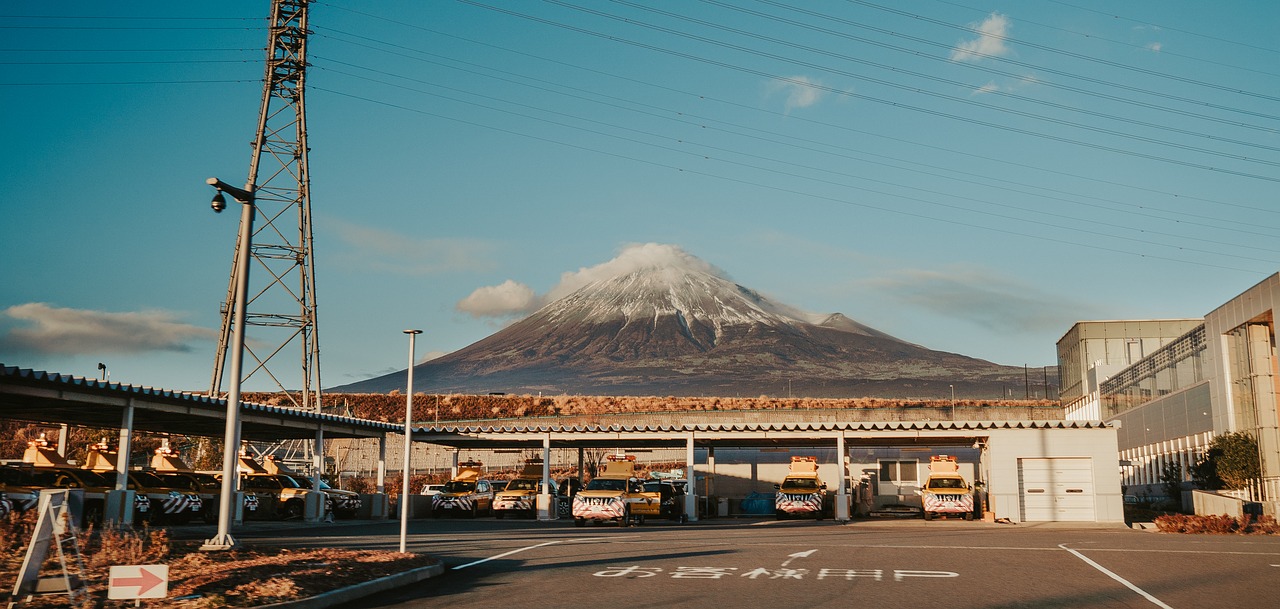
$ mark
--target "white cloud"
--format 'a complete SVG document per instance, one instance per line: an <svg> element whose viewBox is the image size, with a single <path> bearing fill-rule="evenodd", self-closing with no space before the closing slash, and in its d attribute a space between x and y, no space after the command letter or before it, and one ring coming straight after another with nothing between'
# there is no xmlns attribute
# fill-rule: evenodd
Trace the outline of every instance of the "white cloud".
<svg viewBox="0 0 1280 609"><path fill-rule="evenodd" d="M1151 42L1146 45L1147 49L1153 52L1159 53L1162 49L1162 43L1158 42Z"/></svg>
<svg viewBox="0 0 1280 609"><path fill-rule="evenodd" d="M477 317L500 317L530 313L587 285L645 269L660 268L688 269L729 279L727 273L674 245L647 243L626 245L616 258L600 264L562 273L559 282L543 295L538 296L526 285L510 280L498 285L478 288L455 306L458 310Z"/></svg>
<svg viewBox="0 0 1280 609"><path fill-rule="evenodd" d="M498 285L478 288L465 298L456 304L457 309L474 317L500 317L515 314L529 313L538 308L538 300L532 288L509 279Z"/></svg>
<svg viewBox="0 0 1280 609"><path fill-rule="evenodd" d="M9 307L3 311L3 316L19 324L0 337L0 352L39 354L66 354L70 355L111 353L184 352L190 350L189 341L215 339L217 331L178 322L174 313L165 311L147 311L119 313L54 307L44 303L28 303Z"/></svg>
<svg viewBox="0 0 1280 609"><path fill-rule="evenodd" d="M941 270L904 270L896 276L872 281L874 285L905 304L918 307L942 316L960 319L991 330L1005 332L1035 332L1058 331L1081 319L1093 316L1097 309L1086 303L1074 302L1060 296L1042 293L1037 288L1012 281L980 270L961 268Z"/></svg>
<svg viewBox="0 0 1280 609"><path fill-rule="evenodd" d="M974 95L978 95L983 94L992 93L1000 91L1000 87L996 83L992 82L988 82L988 83L980 87L973 92Z"/></svg>
<svg viewBox="0 0 1280 609"><path fill-rule="evenodd" d="M793 76L785 79L776 79L771 82L771 92L784 92L786 96L785 105L785 110L789 112L794 109L811 107L821 100L825 91L822 87L825 86L820 81L803 76Z"/></svg>
<svg viewBox="0 0 1280 609"><path fill-rule="evenodd" d="M992 13L987 19L980 23L971 23L970 28L978 31L978 37L971 40L962 40L952 52L949 58L953 61L978 61L985 57L996 57L1008 54L1011 50L1005 43L1006 35L1012 24L1007 17L998 13Z"/></svg>
<svg viewBox="0 0 1280 609"><path fill-rule="evenodd" d="M344 266L364 272L371 271L416 276L453 272L489 271L496 266L493 260L494 245L486 241L454 238L421 239L382 229L359 225L341 220L327 219L325 224L333 229L336 237L347 249L338 253L338 262Z"/></svg>

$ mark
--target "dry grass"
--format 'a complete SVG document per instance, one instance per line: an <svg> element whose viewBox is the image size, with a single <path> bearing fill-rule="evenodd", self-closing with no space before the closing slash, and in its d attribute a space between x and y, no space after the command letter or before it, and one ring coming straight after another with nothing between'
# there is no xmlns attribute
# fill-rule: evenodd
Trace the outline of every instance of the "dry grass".
<svg viewBox="0 0 1280 609"><path fill-rule="evenodd" d="M940 408L953 406L951 400L905 400L874 398L786 398L763 396L747 398L733 397L586 396L570 395L546 396L514 395L433 395L417 393L413 397L414 411L421 420L465 420L645 413L732 411L908 408ZM354 416L388 422L403 422L405 398L398 390L387 394L324 394L325 408L345 412L349 409ZM962 399L955 402L956 407L1001 406L1056 406L1057 402L1044 400L1018 400L996 401ZM285 403L287 399L278 394L252 393L244 395L246 400L270 404Z"/></svg>
<svg viewBox="0 0 1280 609"><path fill-rule="evenodd" d="M279 549L246 547L224 552L198 552L198 543L174 544L164 530L144 529L136 531L111 529L82 531L79 536L90 595L75 606L88 608L105 606L109 566L125 565L169 564L169 597L163 600L143 601L142 606L198 608L248 607L299 599L439 562L430 556L385 551L321 549L292 551ZM35 522L35 512L0 519L0 582L15 583ZM73 607L66 596L50 595L35 598L22 606L41 607ZM58 568L57 562L49 562L42 568L42 575L52 575ZM0 593L0 601L9 599Z"/></svg>
<svg viewBox="0 0 1280 609"><path fill-rule="evenodd" d="M1254 534L1271 535L1280 534L1280 526L1274 518L1265 515L1255 518L1249 514L1239 518L1223 515L1204 516L1194 515L1171 514L1157 517L1154 522L1159 531L1169 533L1198 534Z"/></svg>

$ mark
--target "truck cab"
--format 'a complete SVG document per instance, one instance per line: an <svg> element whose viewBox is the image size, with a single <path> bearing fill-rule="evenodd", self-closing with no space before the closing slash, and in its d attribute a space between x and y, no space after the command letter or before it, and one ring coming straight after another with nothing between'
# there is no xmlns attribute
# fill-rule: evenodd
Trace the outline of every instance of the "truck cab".
<svg viewBox="0 0 1280 609"><path fill-rule="evenodd" d="M820 520L832 509L832 502L827 490L826 484L822 482L817 473L817 458L812 456L792 456L788 473L781 484L775 485L775 515L777 519L804 517L812 517Z"/></svg>
<svg viewBox="0 0 1280 609"><path fill-rule="evenodd" d="M483 462L470 461L459 464L459 472L448 482L440 492L432 496L431 517L439 517L450 514L463 515L474 518L481 513L492 511L494 499L494 485L488 480L483 478Z"/></svg>
<svg viewBox="0 0 1280 609"><path fill-rule="evenodd" d="M523 470L519 475L508 482L504 490L497 492L493 504L493 512L496 518L501 519L507 514L522 515L532 518L537 516L537 496L542 493L542 473L543 463L541 459L530 459L525 462ZM557 485L553 480L550 484L549 494L557 495Z"/></svg>
<svg viewBox="0 0 1280 609"><path fill-rule="evenodd" d="M972 520L974 516L974 498L972 486L959 473L959 464L954 456L936 455L930 458L929 475L924 485L918 492L921 496L924 519L930 520L939 515L950 515L963 516L965 520Z"/></svg>
<svg viewBox="0 0 1280 609"><path fill-rule="evenodd" d="M588 522L615 522L621 527L643 523L646 516L658 516L661 512L661 493L645 491L643 480L636 476L634 455L610 455L604 465L604 471L589 482L586 487L574 496L572 514L576 526L583 526Z"/></svg>

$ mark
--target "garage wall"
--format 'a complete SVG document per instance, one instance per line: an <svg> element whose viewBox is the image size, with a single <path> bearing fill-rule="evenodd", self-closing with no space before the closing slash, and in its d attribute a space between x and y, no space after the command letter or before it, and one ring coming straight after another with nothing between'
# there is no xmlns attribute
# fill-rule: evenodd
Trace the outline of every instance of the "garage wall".
<svg viewBox="0 0 1280 609"><path fill-rule="evenodd" d="M1021 486L1021 459L1069 458L1089 459L1092 466L1093 513L1098 523L1124 523L1124 518L1118 459L1118 444L1116 430L1111 428L1093 429L1037 429L991 430L985 464L990 468L989 483L989 501L996 518L1006 518L1014 522L1023 522L1023 490Z"/></svg>

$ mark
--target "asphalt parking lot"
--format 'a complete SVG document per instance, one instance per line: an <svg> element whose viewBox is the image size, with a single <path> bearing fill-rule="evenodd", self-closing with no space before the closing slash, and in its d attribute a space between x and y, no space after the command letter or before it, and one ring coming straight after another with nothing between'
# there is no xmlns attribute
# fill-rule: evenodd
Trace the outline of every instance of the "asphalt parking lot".
<svg viewBox="0 0 1280 609"><path fill-rule="evenodd" d="M443 576L361 600L352 607L492 607L515 603L546 606L673 607L703 606L764 607L1066 607L1276 607L1273 584L1280 571L1280 538L1249 536L1200 536L1168 535L1114 526L1050 524L1018 525L958 521L855 520L850 523L725 519L679 524L652 521L641 527L574 527L572 522L480 519L411 520L408 533L409 549L442 557L448 568ZM289 547L398 548L399 521L339 521L333 524L255 522L234 532L244 543ZM204 534L201 525L175 528L175 538Z"/></svg>

